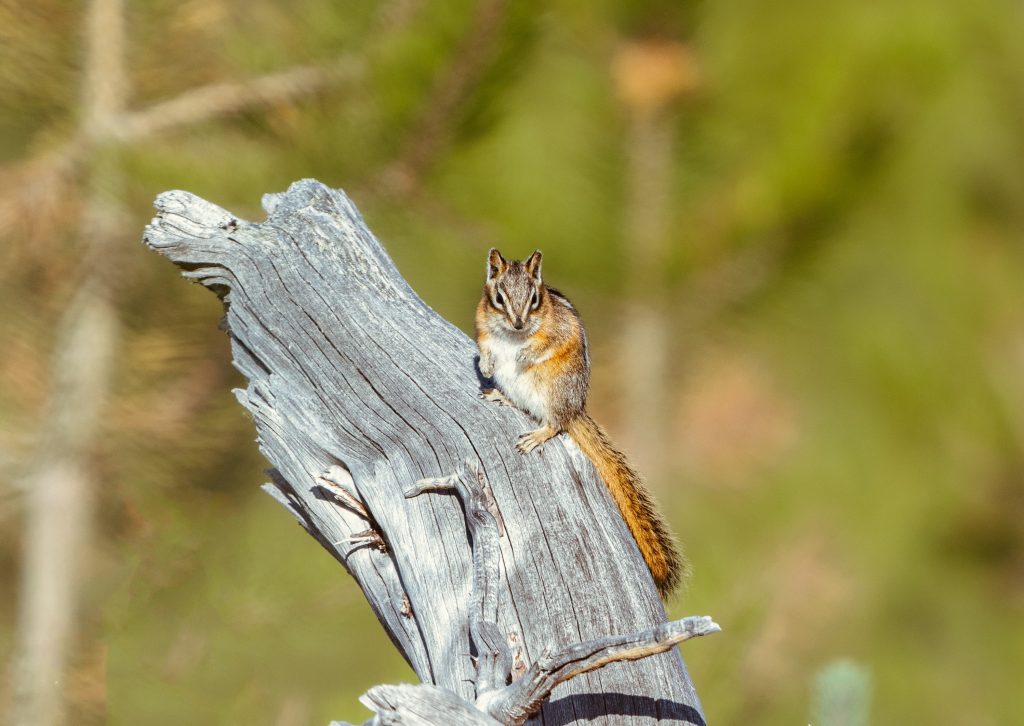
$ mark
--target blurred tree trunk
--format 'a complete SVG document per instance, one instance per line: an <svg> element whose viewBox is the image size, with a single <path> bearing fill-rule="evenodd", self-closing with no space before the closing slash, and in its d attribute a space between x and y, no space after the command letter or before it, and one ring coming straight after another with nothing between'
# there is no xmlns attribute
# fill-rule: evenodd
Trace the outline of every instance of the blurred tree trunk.
<svg viewBox="0 0 1024 726"><path fill-rule="evenodd" d="M187 91L176 97L135 112L127 109L127 77L125 65L125 15L122 0L91 0L86 10L79 128L75 137L56 153L74 167L85 205L74 232L81 261L76 288L62 316L54 338L50 398L40 434L37 456L25 478L24 543L12 673L10 724L14 726L49 726L63 721L66 673L83 605L82 585L91 547L95 481L89 462L102 429L105 405L112 380L120 320L112 295L114 277L120 273L119 250L125 240L119 202L126 181L117 157L121 146L186 126L305 96L361 74L361 63L346 55L329 64L302 66L237 83L219 83Z"/></svg>
<svg viewBox="0 0 1024 726"><path fill-rule="evenodd" d="M101 427L120 324L105 277L116 268L117 198L121 182L120 170L106 156L103 141L124 107L125 83L123 60L124 26L122 0L91 0L86 13L85 54L80 133L87 149L80 161L84 169L86 204L77 242L83 259L77 288L61 319L54 345L51 398L37 461L26 480L26 529L13 678L12 724L16 726L49 726L62 720L65 669L76 635L76 625L82 600L81 585L93 528L93 478L88 461Z"/></svg>
<svg viewBox="0 0 1024 726"><path fill-rule="evenodd" d="M621 384L622 440L643 471L656 483L664 480L670 446L671 369L668 277L666 267L671 258L673 189L676 143L672 102L696 83L692 62L681 44L659 40L627 42L618 50L613 63L613 75L626 117L625 142L626 159L624 251L623 255L624 307L620 324L618 373Z"/></svg>

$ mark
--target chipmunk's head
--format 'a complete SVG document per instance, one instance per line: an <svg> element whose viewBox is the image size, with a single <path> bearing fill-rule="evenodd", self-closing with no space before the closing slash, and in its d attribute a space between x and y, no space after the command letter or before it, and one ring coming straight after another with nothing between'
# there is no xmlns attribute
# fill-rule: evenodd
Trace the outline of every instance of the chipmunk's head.
<svg viewBox="0 0 1024 726"><path fill-rule="evenodd" d="M504 314L504 322L511 328L517 331L532 330L538 323L531 324L531 318L545 302L546 294L541 275L541 265L542 255L540 251L536 251L524 261L506 260L496 248L492 248L488 254L485 294L492 308Z"/></svg>

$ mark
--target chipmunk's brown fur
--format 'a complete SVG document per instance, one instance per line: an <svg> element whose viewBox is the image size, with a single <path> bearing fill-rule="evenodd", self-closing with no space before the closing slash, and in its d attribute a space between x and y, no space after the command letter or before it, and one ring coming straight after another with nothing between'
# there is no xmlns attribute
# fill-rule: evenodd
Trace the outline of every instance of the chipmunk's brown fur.
<svg viewBox="0 0 1024 726"><path fill-rule="evenodd" d="M506 260L497 249L489 250L487 275L482 298L476 310L476 333L480 356L480 372L495 384L480 395L487 400L516 406L538 420L542 426L519 437L517 446L522 453L528 453L562 431L569 435L594 465L610 491L651 572L661 595L666 598L679 583L684 565L675 542L644 483L585 410L590 374L586 335L576 309L563 295L542 283L540 251L534 252L526 261Z"/></svg>

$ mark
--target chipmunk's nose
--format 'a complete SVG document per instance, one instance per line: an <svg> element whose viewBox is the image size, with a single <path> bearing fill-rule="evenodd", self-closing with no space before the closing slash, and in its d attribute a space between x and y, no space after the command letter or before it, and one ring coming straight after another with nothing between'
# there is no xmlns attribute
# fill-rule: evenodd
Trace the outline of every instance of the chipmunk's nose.
<svg viewBox="0 0 1024 726"><path fill-rule="evenodd" d="M524 320L520 318L514 318L512 322L513 322L513 327L517 330L523 329L524 325Z"/></svg>

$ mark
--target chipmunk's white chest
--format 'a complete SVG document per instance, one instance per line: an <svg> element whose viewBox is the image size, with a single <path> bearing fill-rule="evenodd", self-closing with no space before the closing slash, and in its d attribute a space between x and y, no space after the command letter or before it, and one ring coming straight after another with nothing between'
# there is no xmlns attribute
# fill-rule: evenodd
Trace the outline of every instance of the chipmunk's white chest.
<svg viewBox="0 0 1024 726"><path fill-rule="evenodd" d="M498 335L488 337L487 346L493 361L493 378L499 390L519 408L541 421L547 420L547 396L530 370L522 365L518 359L518 355L523 346L523 341Z"/></svg>

